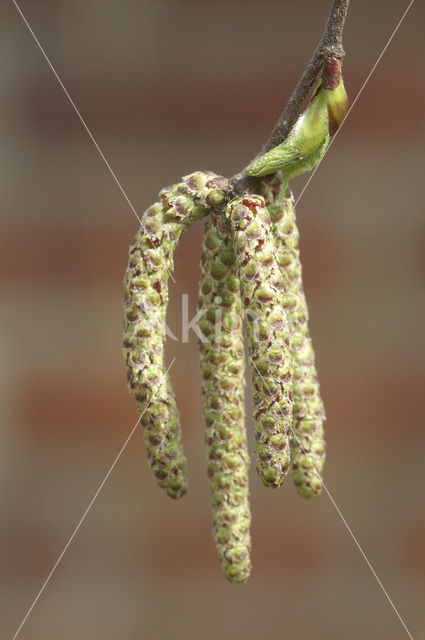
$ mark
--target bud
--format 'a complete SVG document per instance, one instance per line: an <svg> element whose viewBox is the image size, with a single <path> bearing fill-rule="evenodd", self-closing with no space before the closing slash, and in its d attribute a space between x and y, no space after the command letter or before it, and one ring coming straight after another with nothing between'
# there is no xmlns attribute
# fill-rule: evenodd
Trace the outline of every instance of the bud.
<svg viewBox="0 0 425 640"><path fill-rule="evenodd" d="M326 60L324 67L322 79L322 90L326 97L328 113L328 128L330 136L334 135L343 122L348 110L348 97L344 85L341 72L342 65L342 61L332 57Z"/></svg>
<svg viewBox="0 0 425 640"><path fill-rule="evenodd" d="M285 141L268 152L253 161L243 172L248 176L261 177L280 170L284 179L288 181L291 177L310 170L319 163L325 152L331 136L336 132L347 112L348 101L341 74L341 62L335 58L330 58L325 62L323 78L317 86L306 110L298 119Z"/></svg>

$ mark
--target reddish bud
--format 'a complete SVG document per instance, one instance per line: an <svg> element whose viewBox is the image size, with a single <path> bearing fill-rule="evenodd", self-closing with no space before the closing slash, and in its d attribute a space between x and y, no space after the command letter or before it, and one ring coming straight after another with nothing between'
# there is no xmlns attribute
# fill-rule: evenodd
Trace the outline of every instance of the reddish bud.
<svg viewBox="0 0 425 640"><path fill-rule="evenodd" d="M322 84L322 89L332 90L332 91L336 89L340 83L342 62L338 59L334 57L330 57L326 59L323 67Z"/></svg>

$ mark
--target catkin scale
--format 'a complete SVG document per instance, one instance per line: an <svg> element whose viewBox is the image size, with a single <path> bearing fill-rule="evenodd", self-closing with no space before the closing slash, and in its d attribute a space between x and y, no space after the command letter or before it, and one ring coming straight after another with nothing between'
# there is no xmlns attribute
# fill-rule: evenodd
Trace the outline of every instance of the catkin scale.
<svg viewBox="0 0 425 640"><path fill-rule="evenodd" d="M129 250L129 261L124 280L124 357L126 361L127 381L129 389L134 396L144 434L149 464L158 483L172 499L181 497L187 491L186 462L183 450L179 415L169 377L166 371L164 346L168 297L168 276L173 267L173 253L183 232L190 224L207 213L212 203L217 204L224 200L223 186L228 182L209 172L197 172L183 178L181 183L163 189L160 193L160 200L145 211L141 225Z"/></svg>
<svg viewBox="0 0 425 640"><path fill-rule="evenodd" d="M212 499L213 519L213 533L220 561L226 577L233 582L244 582L250 574L250 517L248 475L249 458L246 441L244 399L244 355L242 321L242 304L229 223L222 214L212 215L206 221L202 252L198 307L202 314L199 324L203 336L200 342L200 361L202 378L203 408L208 456L207 467Z"/></svg>
<svg viewBox="0 0 425 640"><path fill-rule="evenodd" d="M276 240L277 259L280 266L286 292L284 304L290 331L290 349L294 364L294 388L293 431L291 439L291 473L298 491L304 498L320 494L322 487L321 477L325 458L325 448L323 424L325 417L324 409L320 394L312 343L308 326L308 310L302 280L302 271L299 248L299 237L292 194L279 172L273 176L263 178L259 184L259 192L264 196L272 221L273 234Z"/></svg>
<svg viewBox="0 0 425 640"><path fill-rule="evenodd" d="M226 208L226 216L230 220L237 266L246 316L246 327L249 352L252 368L255 436L255 451L257 472L265 486L278 487L283 483L290 463L289 439L292 422L292 360L289 349L289 329L283 306L285 293L283 280L275 256L275 244L272 234L270 217L262 197L247 195L230 200Z"/></svg>

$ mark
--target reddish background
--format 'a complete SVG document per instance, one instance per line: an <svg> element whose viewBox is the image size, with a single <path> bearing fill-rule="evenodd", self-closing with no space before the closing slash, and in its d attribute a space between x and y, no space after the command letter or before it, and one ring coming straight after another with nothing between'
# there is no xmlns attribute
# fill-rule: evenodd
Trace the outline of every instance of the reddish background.
<svg viewBox="0 0 425 640"><path fill-rule="evenodd" d="M1 24L0 183L2 221L0 238L1 330L0 385L0 636L11 638L137 419L133 402L126 391L121 353L122 279L137 222L10 0L3 3ZM424 635L425 538L424 491L425 279L423 30L425 7L416 1L298 205L304 272L321 385L328 414L326 484L415 638ZM191 487L185 499L174 504L158 489L148 471L141 433L137 430L21 632L21 639L102 640L247 638L327 638L394 640L408 637L327 496L308 503L297 496L290 482L277 493L264 489L251 469L254 571L247 585L229 585L221 575L212 540L201 414L196 336L187 344L168 343L168 358L177 357L172 373L182 416ZM89 0L60 3L49 0L21 0L23 10L139 214L154 200L159 189L194 169L211 169L229 176L246 164L267 136L320 35L330 1L289 1ZM345 32L345 81L353 100L407 5L407 0L354 1ZM181 331L181 293L188 293L191 311L195 310L202 227L201 222L188 231L177 254L169 323L176 335ZM296 196L306 182L306 175L293 182Z"/></svg>

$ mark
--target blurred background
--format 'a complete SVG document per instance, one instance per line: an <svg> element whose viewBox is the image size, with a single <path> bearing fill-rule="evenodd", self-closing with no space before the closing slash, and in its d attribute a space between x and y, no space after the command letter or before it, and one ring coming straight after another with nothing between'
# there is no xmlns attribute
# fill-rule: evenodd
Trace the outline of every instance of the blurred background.
<svg viewBox="0 0 425 640"><path fill-rule="evenodd" d="M138 418L127 389L121 352L122 280L137 221L11 1L2 2L0 32L1 78L0 387L0 635L11 639ZM415 638L424 636L425 528L423 468L425 407L425 232L423 32L425 6L415 2L298 205L304 275L322 392L328 413L326 485ZM38 640L87 638L93 640L256 638L329 638L394 640L408 637L327 495L308 503L297 496L290 481L279 491L265 490L251 468L253 571L247 585L230 585L221 574L213 542L203 436L196 336L192 332L189 344L167 341L168 358L181 412L190 478L190 493L177 504L168 499L150 477L141 432L137 429L18 637ZM21 0L20 6L139 214L156 199L158 189L197 169L211 169L228 177L243 167L265 141L319 39L331 1L214 0L88 0L69 3L46 0ZM353 0L345 31L345 84L353 100L406 8L408 0ZM176 257L175 284L171 285L169 326L181 336L181 298L188 293L190 312L195 314L202 222L187 231ZM296 197L308 177L292 182Z"/></svg>

